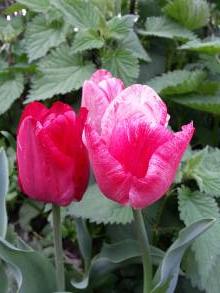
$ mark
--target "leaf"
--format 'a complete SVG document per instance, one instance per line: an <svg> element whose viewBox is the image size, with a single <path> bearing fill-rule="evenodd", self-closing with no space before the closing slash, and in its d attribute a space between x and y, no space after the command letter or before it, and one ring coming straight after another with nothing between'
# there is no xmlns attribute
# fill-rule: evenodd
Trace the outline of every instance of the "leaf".
<svg viewBox="0 0 220 293"><path fill-rule="evenodd" d="M5 238L7 230L7 219L6 200L6 196L8 191L9 185L9 176L8 161L4 150L2 149L0 149L0 237Z"/></svg>
<svg viewBox="0 0 220 293"><path fill-rule="evenodd" d="M165 17L148 17L145 24L145 30L140 29L138 31L141 35L159 37L171 39L190 40L195 39L196 35L187 29L185 28Z"/></svg>
<svg viewBox="0 0 220 293"><path fill-rule="evenodd" d="M26 45L26 49L30 62L46 55L46 54L51 48L56 47L65 41L66 34L68 30L67 26L60 22L52 23L47 23L46 19L42 16L38 14L32 21L28 23L25 39Z"/></svg>
<svg viewBox="0 0 220 293"><path fill-rule="evenodd" d="M71 48L72 52L75 53L82 52L82 51L96 48L100 48L104 46L104 41L101 36L97 33L97 31L91 29L89 30L79 31L75 36L73 44Z"/></svg>
<svg viewBox="0 0 220 293"><path fill-rule="evenodd" d="M183 220L186 226L187 226L196 221L205 217L212 217L217 219L216 223L205 233L201 236L193 243L192 248L193 252L194 252L198 270L198 273L200 277L202 287L209 289L206 285L209 281L210 276L215 272L213 270L220 254L220 222L219 209L215 199L203 194L198 191L192 192L187 188L182 187L178 191L178 201L181 219Z"/></svg>
<svg viewBox="0 0 220 293"><path fill-rule="evenodd" d="M6 293L10 292L8 291L9 287L8 279L6 271L6 267L4 263L1 260L0 263L0 279L1 289L1 293Z"/></svg>
<svg viewBox="0 0 220 293"><path fill-rule="evenodd" d="M131 30L126 37L121 40L120 44L120 48L130 50L135 57L139 59L141 59L147 62L150 62L151 60L151 59L146 51L142 45L138 37L135 32Z"/></svg>
<svg viewBox="0 0 220 293"><path fill-rule="evenodd" d="M24 89L24 80L23 75L18 73L19 74L5 75L0 75L0 115L8 110L14 101L18 98L19 98L22 93Z"/></svg>
<svg viewBox="0 0 220 293"><path fill-rule="evenodd" d="M117 49L115 50L110 50L105 52L102 57L102 66L103 68L108 70L115 76L122 79L127 85L131 84L138 77L139 71L139 67L137 58L133 56L133 55L130 50Z"/></svg>
<svg viewBox="0 0 220 293"><path fill-rule="evenodd" d="M85 80L90 78L91 75L94 70L94 66L91 62L87 62L82 60L82 56L78 55L74 55L70 53L70 48L66 46L63 46L53 51L47 56L40 61L39 65L39 69L41 73L33 79L32 83L32 87L27 102L35 100L44 100L58 94L64 94L73 90L76 90L80 88Z"/></svg>
<svg viewBox="0 0 220 293"><path fill-rule="evenodd" d="M17 2L22 4L24 5L31 10L35 12L41 12L45 13L49 8L50 2L49 4L50 0L17 0Z"/></svg>
<svg viewBox="0 0 220 293"><path fill-rule="evenodd" d="M137 16L131 15L127 15L120 17L116 16L107 22L107 37L115 38L120 40L121 38L126 37L131 29L133 29L134 21L136 17Z"/></svg>
<svg viewBox="0 0 220 293"><path fill-rule="evenodd" d="M9 43L15 40L23 31L24 27L22 18L18 16L14 17L12 17L10 21L7 21L6 18L0 17L0 39L2 42Z"/></svg>
<svg viewBox="0 0 220 293"><path fill-rule="evenodd" d="M205 74L203 71L199 70L192 71L184 70L175 70L163 74L162 76L156 77L152 79L148 82L148 85L155 89L158 93L165 95L174 95L193 92L197 90L201 83L205 78Z"/></svg>
<svg viewBox="0 0 220 293"><path fill-rule="evenodd" d="M164 7L164 11L167 15L183 25L187 28L192 30L200 28L204 26L208 23L210 14L208 2L204 0L173 0L168 2L166 6Z"/></svg>
<svg viewBox="0 0 220 293"><path fill-rule="evenodd" d="M195 40L188 42L185 44L179 47L180 50L187 50L194 51L200 53L204 53L212 55L215 54L219 54L220 52L220 38L215 37L208 40Z"/></svg>
<svg viewBox="0 0 220 293"><path fill-rule="evenodd" d="M101 17L99 12L97 8L93 5L91 1L79 0L52 0L52 4L63 13L66 20L68 22L76 27L80 29L86 29L95 28L99 25Z"/></svg>
<svg viewBox="0 0 220 293"><path fill-rule="evenodd" d="M55 273L53 268L49 261L39 253L32 250L25 250L17 248L1 238L0 239L0 258L6 262L12 265L21 273L20 278L22 275L22 282L21 287L19 291L21 293L40 293L38 292L53 293L55 290Z"/></svg>
<svg viewBox="0 0 220 293"><path fill-rule="evenodd" d="M80 202L74 203L70 205L66 208L66 214L71 215L85 219L87 219L91 222L95 222L98 224L102 223L107 224L111 224L118 223L124 224L132 222L133 216L131 208L122 206L108 199L102 195L98 188L96 184L89 186L83 198Z"/></svg>
<svg viewBox="0 0 220 293"><path fill-rule="evenodd" d="M173 293L176 287L177 282L179 273L180 265L181 260L186 250L192 243L198 237L202 234L214 224L213 218L204 218L194 222L190 225L179 232L179 236L166 252L161 264L156 274L156 280L158 279L157 283L153 289L151 293L162 292L158 289L166 288L166 283L169 282L168 288L165 292Z"/></svg>

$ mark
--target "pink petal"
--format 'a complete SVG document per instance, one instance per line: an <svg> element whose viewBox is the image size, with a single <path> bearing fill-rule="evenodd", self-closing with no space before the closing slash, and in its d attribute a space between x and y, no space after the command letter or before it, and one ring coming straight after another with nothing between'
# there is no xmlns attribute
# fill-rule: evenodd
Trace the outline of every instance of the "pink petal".
<svg viewBox="0 0 220 293"><path fill-rule="evenodd" d="M114 78L109 78L104 80L99 83L99 87L103 90L106 95L108 99L109 103L116 97L119 95L124 88L124 84L120 79Z"/></svg>
<svg viewBox="0 0 220 293"><path fill-rule="evenodd" d="M99 83L101 81L112 77L112 74L108 71L104 69L100 69L98 70L94 73L92 75L90 79L91 80L95 82L95 83Z"/></svg>
<svg viewBox="0 0 220 293"><path fill-rule="evenodd" d="M165 195L173 181L180 162L183 155L191 139L194 132L194 128L192 123L191 123L182 127L182 131L175 133L173 137L167 142L158 148L151 158L146 176L140 179L136 178L133 179L133 183L129 195L129 201L131 206L135 208L143 208L153 203L163 196Z"/></svg>

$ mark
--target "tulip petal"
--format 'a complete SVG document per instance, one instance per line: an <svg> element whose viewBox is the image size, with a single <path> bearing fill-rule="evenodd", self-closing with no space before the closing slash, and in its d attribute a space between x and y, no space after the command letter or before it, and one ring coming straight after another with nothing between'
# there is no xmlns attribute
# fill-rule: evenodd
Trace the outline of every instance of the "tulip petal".
<svg viewBox="0 0 220 293"><path fill-rule="evenodd" d="M110 78L105 80L104 80L99 83L99 87L103 90L106 95L106 96L108 99L109 103L116 97L119 95L124 88L124 84L120 79L114 78Z"/></svg>
<svg viewBox="0 0 220 293"><path fill-rule="evenodd" d="M149 167L147 173L145 177L140 179L136 178L133 178L133 183L129 195L129 201L131 206L135 208L143 208L155 202L167 192L174 179L176 172L184 152L186 149L191 139L194 132L194 127L191 123L182 127L182 131L175 133L171 139L158 148L151 158L149 163Z"/></svg>
<svg viewBox="0 0 220 293"><path fill-rule="evenodd" d="M108 71L104 69L100 69L98 70L94 73L92 75L90 79L91 80L95 82L95 83L99 83L101 81L105 79L111 78L112 76L112 74Z"/></svg>
<svg viewBox="0 0 220 293"><path fill-rule="evenodd" d="M105 143L95 130L91 126L87 124L85 127L85 132L87 144L90 160L91 160L96 180L100 189L106 197L122 204L128 204L128 197L132 176L127 172L124 169L118 162L109 152Z"/></svg>

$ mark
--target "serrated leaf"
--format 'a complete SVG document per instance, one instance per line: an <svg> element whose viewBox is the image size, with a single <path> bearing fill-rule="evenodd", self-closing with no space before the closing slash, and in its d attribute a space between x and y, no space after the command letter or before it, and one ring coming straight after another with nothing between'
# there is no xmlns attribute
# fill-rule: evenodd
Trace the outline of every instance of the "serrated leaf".
<svg viewBox="0 0 220 293"><path fill-rule="evenodd" d="M25 37L26 47L26 51L28 55L30 62L46 55L46 54L51 48L56 47L65 41L66 34L69 28L61 22L51 23L47 22L44 16L38 15L28 24Z"/></svg>
<svg viewBox="0 0 220 293"><path fill-rule="evenodd" d="M53 51L47 56L40 61L39 66L40 74L33 79L32 83L32 87L27 102L35 100L42 100L53 97L55 95L60 94L64 94L73 90L79 89L83 85L84 80L89 79L92 73L95 69L93 64L82 60L82 56L76 55L71 54L71 50L68 46L63 46Z"/></svg>
<svg viewBox="0 0 220 293"><path fill-rule="evenodd" d="M97 8L93 5L91 1L79 0L52 0L52 4L64 14L66 21L80 29L85 29L96 28L100 22L100 14Z"/></svg>
<svg viewBox="0 0 220 293"><path fill-rule="evenodd" d="M73 45L72 45L71 49L73 53L77 53L82 51L96 48L100 48L104 46L104 41L102 37L97 33L97 31L90 29L91 30L80 31L77 33L74 39Z"/></svg>
<svg viewBox="0 0 220 293"><path fill-rule="evenodd" d="M120 44L120 48L130 50L135 57L139 59L141 59L147 62L150 62L151 60L150 56L148 54L142 45L138 37L135 32L131 30L125 38L121 40Z"/></svg>
<svg viewBox="0 0 220 293"><path fill-rule="evenodd" d="M129 32L133 27L135 18L135 16L131 15L127 15L120 17L116 16L107 22L107 36L112 38L119 39L119 40L122 38L127 36Z"/></svg>
<svg viewBox="0 0 220 293"><path fill-rule="evenodd" d="M183 220L186 226L190 225L193 222L205 217L212 217L216 219L216 223L206 232L197 239L195 241L192 246L192 249L195 255L195 259L197 264L198 273L200 277L202 287L209 290L208 284L210 276L214 273L216 262L220 255L220 222L219 209L215 199L208 196L199 192L199 191L192 192L187 188L183 187L178 190L178 201L181 219Z"/></svg>
<svg viewBox="0 0 220 293"><path fill-rule="evenodd" d="M95 222L98 224L102 223L107 224L124 224L129 223L133 220L133 216L131 208L122 206L108 199L102 195L98 188L96 184L89 186L86 193L81 201L77 203L72 204L66 208L66 213L72 215L76 217L80 217L86 219L87 219L91 222Z"/></svg>
<svg viewBox="0 0 220 293"><path fill-rule="evenodd" d="M173 0L168 2L166 6L164 7L164 11L167 15L183 25L189 29L196 29L200 28L204 26L208 23L210 14L208 2L204 0Z"/></svg>
<svg viewBox="0 0 220 293"><path fill-rule="evenodd" d="M0 40L3 42L9 42L9 43L15 40L23 31L24 27L22 18L18 16L14 17L11 17L13 18L9 21L6 20L6 18L0 17Z"/></svg>
<svg viewBox="0 0 220 293"><path fill-rule="evenodd" d="M163 38L174 39L187 40L191 40L196 38L195 34L193 33L187 29L165 17L148 17L145 24L145 30L141 29L137 31L142 35L149 36L161 37Z"/></svg>
<svg viewBox="0 0 220 293"><path fill-rule="evenodd" d="M9 176L8 161L4 150L2 149L0 149L0 237L5 238L7 230L7 219L6 200L6 196L8 191L9 183Z"/></svg>
<svg viewBox="0 0 220 293"><path fill-rule="evenodd" d="M24 78L22 74L14 74L12 75L0 75L0 115L8 110L14 101L18 98L19 98L22 93L24 89Z"/></svg>
<svg viewBox="0 0 220 293"><path fill-rule="evenodd" d="M115 76L120 78L128 85L130 84L137 79L139 72L139 67L137 58L128 50L118 49L114 50L110 50L105 52L102 57L102 67L108 70Z"/></svg>
<svg viewBox="0 0 220 293"><path fill-rule="evenodd" d="M185 44L179 47L179 49L183 50L187 50L194 51L200 53L204 53L212 55L220 53L220 38L216 38L218 37L207 40L196 40L188 42Z"/></svg>
<svg viewBox="0 0 220 293"><path fill-rule="evenodd" d="M35 12L43 12L43 13L47 11L49 8L50 3L48 2L51 0L17 0L17 2L22 4L24 5L31 10Z"/></svg>
<svg viewBox="0 0 220 293"><path fill-rule="evenodd" d="M166 95L176 95L188 93L193 92L195 92L201 83L205 78L206 74L203 71L199 70L192 71L184 70L175 70L175 71L164 73L162 76L156 77L152 79L148 82L148 85L155 89L158 93Z"/></svg>

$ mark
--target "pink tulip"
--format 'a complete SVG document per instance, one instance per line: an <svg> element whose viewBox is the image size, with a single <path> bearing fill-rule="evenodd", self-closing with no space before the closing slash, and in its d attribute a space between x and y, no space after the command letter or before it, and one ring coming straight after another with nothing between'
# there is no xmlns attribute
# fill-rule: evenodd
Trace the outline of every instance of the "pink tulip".
<svg viewBox="0 0 220 293"><path fill-rule="evenodd" d="M165 195L173 181L180 161L192 137L194 130L192 123L183 126L181 131L174 133L167 128L169 117L165 103L160 98L152 88L142 85L132 85L124 90L116 97L109 104L102 115L100 131L89 121L85 127L85 135L90 158L98 185L104 195L110 199L124 205L129 205L134 208L143 208L153 203ZM93 115L95 120L95 109Z"/></svg>
<svg viewBox="0 0 220 293"><path fill-rule="evenodd" d="M67 205L73 201L77 201L81 199L87 186L89 174L89 164L87 151L82 142L82 134L87 114L87 109L81 109L80 114L77 116L70 106L61 102L57 102L49 109L39 102L32 102L25 109L20 120L17 136L17 158L19 177L19 183L23 192L30 198L45 202L52 203L62 206Z"/></svg>

